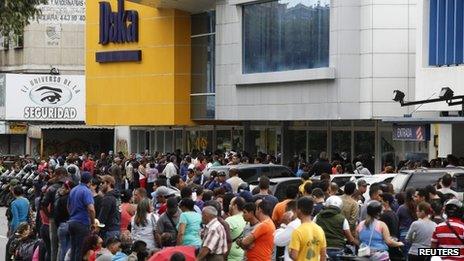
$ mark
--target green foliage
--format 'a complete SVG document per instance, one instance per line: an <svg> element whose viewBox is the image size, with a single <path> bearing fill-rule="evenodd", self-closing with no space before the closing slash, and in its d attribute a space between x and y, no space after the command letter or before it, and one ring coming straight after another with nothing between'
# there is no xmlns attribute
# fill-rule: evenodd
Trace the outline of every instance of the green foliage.
<svg viewBox="0 0 464 261"><path fill-rule="evenodd" d="M19 34L23 31L24 27L28 25L33 18L40 14L40 10L36 7L41 4L47 4L49 0L0 0L0 33L3 35L8 35L12 32L15 34Z"/></svg>

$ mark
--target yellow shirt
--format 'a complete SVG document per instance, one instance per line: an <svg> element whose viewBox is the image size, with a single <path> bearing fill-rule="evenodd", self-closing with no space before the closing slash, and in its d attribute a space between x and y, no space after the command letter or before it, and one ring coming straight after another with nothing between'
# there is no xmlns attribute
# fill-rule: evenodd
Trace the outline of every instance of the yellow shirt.
<svg viewBox="0 0 464 261"><path fill-rule="evenodd" d="M293 231L290 244L289 245L289 251L294 250L299 251L297 261L316 261L320 260L320 252L322 248L326 248L326 241L324 232L322 228L313 222L306 222Z"/></svg>
<svg viewBox="0 0 464 261"><path fill-rule="evenodd" d="M310 184L312 184L312 181L311 180L307 180L303 182L299 187L299 191L303 196L304 194L304 189L305 185L309 183Z"/></svg>

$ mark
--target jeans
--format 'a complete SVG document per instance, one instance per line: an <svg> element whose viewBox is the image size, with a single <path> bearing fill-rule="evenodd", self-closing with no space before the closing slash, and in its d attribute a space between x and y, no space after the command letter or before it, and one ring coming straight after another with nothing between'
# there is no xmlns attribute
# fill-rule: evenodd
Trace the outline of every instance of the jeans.
<svg viewBox="0 0 464 261"><path fill-rule="evenodd" d="M47 224L42 224L40 230L40 236L44 243L45 250L45 254L46 260L50 260L51 250L50 240L49 229L49 225Z"/></svg>
<svg viewBox="0 0 464 261"><path fill-rule="evenodd" d="M51 261L55 261L57 260L58 246L57 227L54 219L49 219L49 224L50 242L50 251L51 249L50 256L49 256Z"/></svg>
<svg viewBox="0 0 464 261"><path fill-rule="evenodd" d="M82 243L86 237L90 234L90 225L79 223L81 222L73 221L68 221L71 247L71 261L81 261L83 253L82 252Z"/></svg>
<svg viewBox="0 0 464 261"><path fill-rule="evenodd" d="M116 230L114 231L103 231L101 232L102 238L105 242L108 238L119 238L120 234L120 230Z"/></svg>
<svg viewBox="0 0 464 261"><path fill-rule="evenodd" d="M59 261L64 261L66 254L68 251L70 247L70 241L69 228L68 223L64 222L62 223L61 223L58 229L58 233L59 245L57 259Z"/></svg>
<svg viewBox="0 0 464 261"><path fill-rule="evenodd" d="M327 248L327 254L329 258L329 260L336 261L340 261L342 260L339 256L344 254L344 250L343 249L331 248Z"/></svg>

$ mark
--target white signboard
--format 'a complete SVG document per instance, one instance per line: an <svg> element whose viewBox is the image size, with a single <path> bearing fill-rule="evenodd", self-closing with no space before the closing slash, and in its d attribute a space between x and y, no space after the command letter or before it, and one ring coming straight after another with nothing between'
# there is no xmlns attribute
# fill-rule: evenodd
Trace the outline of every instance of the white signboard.
<svg viewBox="0 0 464 261"><path fill-rule="evenodd" d="M85 122L85 76L75 75L36 75L14 74L6 74L6 81L5 118L9 120L34 121L76 121Z"/></svg>
<svg viewBox="0 0 464 261"><path fill-rule="evenodd" d="M41 24L85 24L85 0L49 0L48 4L39 6L41 13L38 17L38 22Z"/></svg>

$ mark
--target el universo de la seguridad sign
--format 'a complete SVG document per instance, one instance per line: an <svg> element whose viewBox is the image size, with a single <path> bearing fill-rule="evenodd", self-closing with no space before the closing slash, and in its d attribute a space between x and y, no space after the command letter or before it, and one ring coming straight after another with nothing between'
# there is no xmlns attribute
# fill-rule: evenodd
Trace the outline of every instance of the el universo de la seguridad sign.
<svg viewBox="0 0 464 261"><path fill-rule="evenodd" d="M85 121L85 77L77 75L34 75L12 74L6 74L5 115L7 120L46 121L77 121L81 122Z"/></svg>

